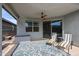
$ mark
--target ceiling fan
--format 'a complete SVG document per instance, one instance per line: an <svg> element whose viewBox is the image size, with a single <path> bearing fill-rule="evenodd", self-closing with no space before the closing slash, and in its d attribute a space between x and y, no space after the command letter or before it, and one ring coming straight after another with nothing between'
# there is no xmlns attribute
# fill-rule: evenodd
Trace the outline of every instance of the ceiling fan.
<svg viewBox="0 0 79 59"><path fill-rule="evenodd" d="M45 12L41 12L41 19L43 20L47 20L48 18L46 14L43 13Z"/></svg>

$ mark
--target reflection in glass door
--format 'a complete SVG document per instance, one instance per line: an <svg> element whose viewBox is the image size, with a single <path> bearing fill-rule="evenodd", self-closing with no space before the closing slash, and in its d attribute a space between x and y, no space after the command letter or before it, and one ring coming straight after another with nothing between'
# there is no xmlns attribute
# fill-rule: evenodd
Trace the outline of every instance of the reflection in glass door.
<svg viewBox="0 0 79 59"><path fill-rule="evenodd" d="M62 21L60 20L55 20L57 21L52 21L51 24L51 33L57 33L57 36L60 37L62 36Z"/></svg>

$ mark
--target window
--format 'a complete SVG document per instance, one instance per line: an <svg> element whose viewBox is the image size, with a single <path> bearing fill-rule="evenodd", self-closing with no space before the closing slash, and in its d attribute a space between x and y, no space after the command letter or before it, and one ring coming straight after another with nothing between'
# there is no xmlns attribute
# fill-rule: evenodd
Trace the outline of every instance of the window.
<svg viewBox="0 0 79 59"><path fill-rule="evenodd" d="M37 22L33 22L34 26L37 27L39 26L39 23Z"/></svg>
<svg viewBox="0 0 79 59"><path fill-rule="evenodd" d="M39 23L37 22L33 22L33 26L34 24L33 29L34 32L38 32L39 30Z"/></svg>
<svg viewBox="0 0 79 59"><path fill-rule="evenodd" d="M32 32L32 27L26 27L26 32Z"/></svg>
<svg viewBox="0 0 79 59"><path fill-rule="evenodd" d="M26 24L26 32L39 32L39 23L37 22L30 22L26 21L25 26Z"/></svg>
<svg viewBox="0 0 79 59"><path fill-rule="evenodd" d="M26 20L26 32L32 32L32 22L27 22Z"/></svg>
<svg viewBox="0 0 79 59"><path fill-rule="evenodd" d="M38 32L39 31L39 27L33 27L34 32Z"/></svg>

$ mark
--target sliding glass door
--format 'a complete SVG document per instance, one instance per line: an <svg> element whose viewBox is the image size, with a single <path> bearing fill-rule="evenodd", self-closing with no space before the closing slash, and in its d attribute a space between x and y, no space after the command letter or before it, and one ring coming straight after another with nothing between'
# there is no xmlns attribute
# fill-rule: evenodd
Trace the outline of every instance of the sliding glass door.
<svg viewBox="0 0 79 59"><path fill-rule="evenodd" d="M51 38L51 21L44 21L43 24L43 38Z"/></svg>
<svg viewBox="0 0 79 59"><path fill-rule="evenodd" d="M62 36L62 21L60 20L55 20L57 21L52 21L51 24L51 33L57 33L57 36L60 37Z"/></svg>
<svg viewBox="0 0 79 59"><path fill-rule="evenodd" d="M44 21L43 24L43 38L51 38L51 35L54 33L56 33L58 37L62 37L62 20L57 20L55 21Z"/></svg>

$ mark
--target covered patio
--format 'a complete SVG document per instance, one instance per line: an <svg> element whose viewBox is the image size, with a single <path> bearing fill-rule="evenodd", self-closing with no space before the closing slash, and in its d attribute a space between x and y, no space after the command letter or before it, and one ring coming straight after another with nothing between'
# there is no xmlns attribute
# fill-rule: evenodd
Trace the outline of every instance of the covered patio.
<svg viewBox="0 0 79 59"><path fill-rule="evenodd" d="M24 41L38 41L42 40L51 39L51 38L54 32L55 33L57 34L57 37L62 37L64 33L72 34L72 39L73 43L72 50L70 50L70 54L73 55L79 55L79 53L79 52L77 53L73 53L75 52L74 51L76 52L77 49L79 50L79 31L78 33L79 29L78 27L79 23L79 4L68 4L68 3L66 4L62 3L64 4L58 3L44 3L46 4L42 3L33 3L19 4L21 3L17 4L14 3L10 4L3 4L3 8L7 10L17 21L17 32L14 38L16 40L11 44L17 44ZM8 50L13 53L14 49L12 51Z"/></svg>

